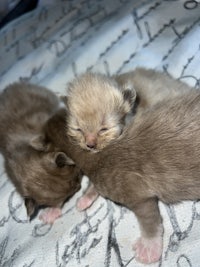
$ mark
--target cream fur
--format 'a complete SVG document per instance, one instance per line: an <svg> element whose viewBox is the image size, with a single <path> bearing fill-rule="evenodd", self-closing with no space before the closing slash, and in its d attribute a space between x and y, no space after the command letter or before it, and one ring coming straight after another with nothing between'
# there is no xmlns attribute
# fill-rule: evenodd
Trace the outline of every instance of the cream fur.
<svg viewBox="0 0 200 267"><path fill-rule="evenodd" d="M125 115L131 112L131 106L129 102L124 100L122 92L114 80L105 76L106 75L98 74L86 73L73 81L69 86L68 91L68 95L67 104L69 112L68 126L69 126L68 134L74 138L84 149L89 149L88 144L93 144L94 146L91 150L96 151L100 150L108 144L113 139L114 139L120 135L123 127Z"/></svg>

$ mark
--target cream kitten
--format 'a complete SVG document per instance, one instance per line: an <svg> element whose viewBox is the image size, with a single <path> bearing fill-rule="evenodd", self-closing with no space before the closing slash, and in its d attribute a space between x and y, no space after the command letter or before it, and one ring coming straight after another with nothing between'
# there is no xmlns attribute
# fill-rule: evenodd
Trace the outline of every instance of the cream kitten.
<svg viewBox="0 0 200 267"><path fill-rule="evenodd" d="M184 200L198 200L200 196L200 125L199 121L200 115L200 90L191 90L173 98L161 101L155 106L145 110L135 116L134 123L129 124L119 138L113 141L98 153L91 153L83 149L79 146L73 144L65 132L67 114L63 112L57 115L49 121L48 128L49 139L51 140L76 162L83 172L89 177L96 189L102 196L125 206L134 212L138 220L141 231L141 236L135 243L133 247L135 251L135 258L139 261L148 264L158 261L162 254L163 239L162 241L163 230L162 219L159 211L158 200L160 200L167 204L177 203Z"/></svg>
<svg viewBox="0 0 200 267"><path fill-rule="evenodd" d="M133 104L134 104L136 95L134 90L124 89L122 90L118 85L115 80L101 74L86 73L73 81L73 82L69 84L66 103L69 112L68 129L68 134L73 137L76 142L83 148L93 152L97 152L102 149L112 140L118 137L121 133L126 122L126 115L131 113Z"/></svg>
<svg viewBox="0 0 200 267"><path fill-rule="evenodd" d="M100 74L87 73L79 77L69 84L67 99L66 103L68 108L69 115L68 122L68 133L82 148L96 152L107 146L113 140L120 136L127 124L132 121L134 113L138 114L145 109L153 106L164 99L171 99L190 90L189 86L163 73L148 69L142 68L138 68L134 71L111 77ZM89 207L98 196L91 184L86 193L77 203L77 209L83 210Z"/></svg>
<svg viewBox="0 0 200 267"><path fill-rule="evenodd" d="M67 93L66 102L69 114L68 127L68 134L83 148L95 152L99 151L109 144L111 140L115 139L122 133L123 129L131 119L137 107L137 113L141 109L152 106L163 99L176 97L176 95L188 90L189 87L185 84L170 77L165 74L151 70L141 68L135 69L135 71L111 77L107 77L106 75L95 73L86 73L77 78L69 84Z"/></svg>

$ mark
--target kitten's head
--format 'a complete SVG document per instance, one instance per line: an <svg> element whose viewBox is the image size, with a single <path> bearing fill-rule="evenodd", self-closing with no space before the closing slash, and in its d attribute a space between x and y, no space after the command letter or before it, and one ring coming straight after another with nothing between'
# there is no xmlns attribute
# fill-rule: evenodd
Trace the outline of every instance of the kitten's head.
<svg viewBox="0 0 200 267"><path fill-rule="evenodd" d="M68 94L65 101L69 114L67 122L67 130L69 135L83 148L95 152L99 151L109 144L111 140L115 139L122 133L126 120L126 116L131 113L135 100L136 94L134 88L119 88L116 82L112 78L108 78L107 76L99 74L86 73L73 81L73 82L69 84L68 90Z"/></svg>
<svg viewBox="0 0 200 267"><path fill-rule="evenodd" d="M80 189L82 175L80 170L70 158L64 153L60 151L57 151L51 148L43 136L40 135L32 138L28 143L26 139L24 142L18 142L12 154L8 155L5 163L8 174L12 180L21 195L24 198L28 216L33 217L36 213L39 206L48 206L53 207L62 206L62 204L76 192Z"/></svg>

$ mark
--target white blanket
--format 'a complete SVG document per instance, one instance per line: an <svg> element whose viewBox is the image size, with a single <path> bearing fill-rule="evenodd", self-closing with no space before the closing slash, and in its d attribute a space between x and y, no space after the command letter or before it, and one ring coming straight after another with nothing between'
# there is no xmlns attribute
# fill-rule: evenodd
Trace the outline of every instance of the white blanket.
<svg viewBox="0 0 200 267"><path fill-rule="evenodd" d="M40 6L35 10L4 27L0 32L0 90L13 81L24 79L28 81L46 86L59 94L64 93L68 81L78 74L86 70L99 71L110 74L121 73L133 69L137 66L143 66L166 71L175 77L192 85L198 87L200 79L200 6L199 1L157 0L144 1L130 0L77 0L69 1L55 0L49 5ZM81 213L76 210L75 204L82 191L78 192L63 208L63 216L55 222L53 226L45 225L36 217L30 224L27 219L24 203L7 177L4 169L2 157L0 171L0 267L65 267L105 267L139 267L144 266L135 260L132 244L139 235L138 223L134 214L128 210L100 197L87 211ZM161 261L150 266L155 267L200 267L200 203L196 202L186 202L169 207L159 202L164 225L164 249ZM86 177L83 182L83 189L86 185Z"/></svg>

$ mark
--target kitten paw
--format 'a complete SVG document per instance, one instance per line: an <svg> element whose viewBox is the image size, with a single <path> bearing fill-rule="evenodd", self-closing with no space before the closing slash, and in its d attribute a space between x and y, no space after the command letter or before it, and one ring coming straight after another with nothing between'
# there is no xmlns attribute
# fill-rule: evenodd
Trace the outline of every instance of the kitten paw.
<svg viewBox="0 0 200 267"><path fill-rule="evenodd" d="M83 211L90 207L93 203L98 197L99 196L93 185L94 184L90 184L90 185L86 191L83 196L78 199L77 202L76 206L78 211Z"/></svg>
<svg viewBox="0 0 200 267"><path fill-rule="evenodd" d="M57 218L59 218L62 214L61 209L59 208L48 208L40 214L39 219L45 223L48 224L53 224Z"/></svg>
<svg viewBox="0 0 200 267"><path fill-rule="evenodd" d="M135 256L136 260L142 263L147 264L153 263L159 261L160 258L162 254L162 239L161 237L157 237L149 239L142 237L140 237L133 246L133 248L135 251Z"/></svg>
<svg viewBox="0 0 200 267"><path fill-rule="evenodd" d="M83 211L90 207L94 201L93 199L86 195L84 195L78 199L76 205L78 211Z"/></svg>

